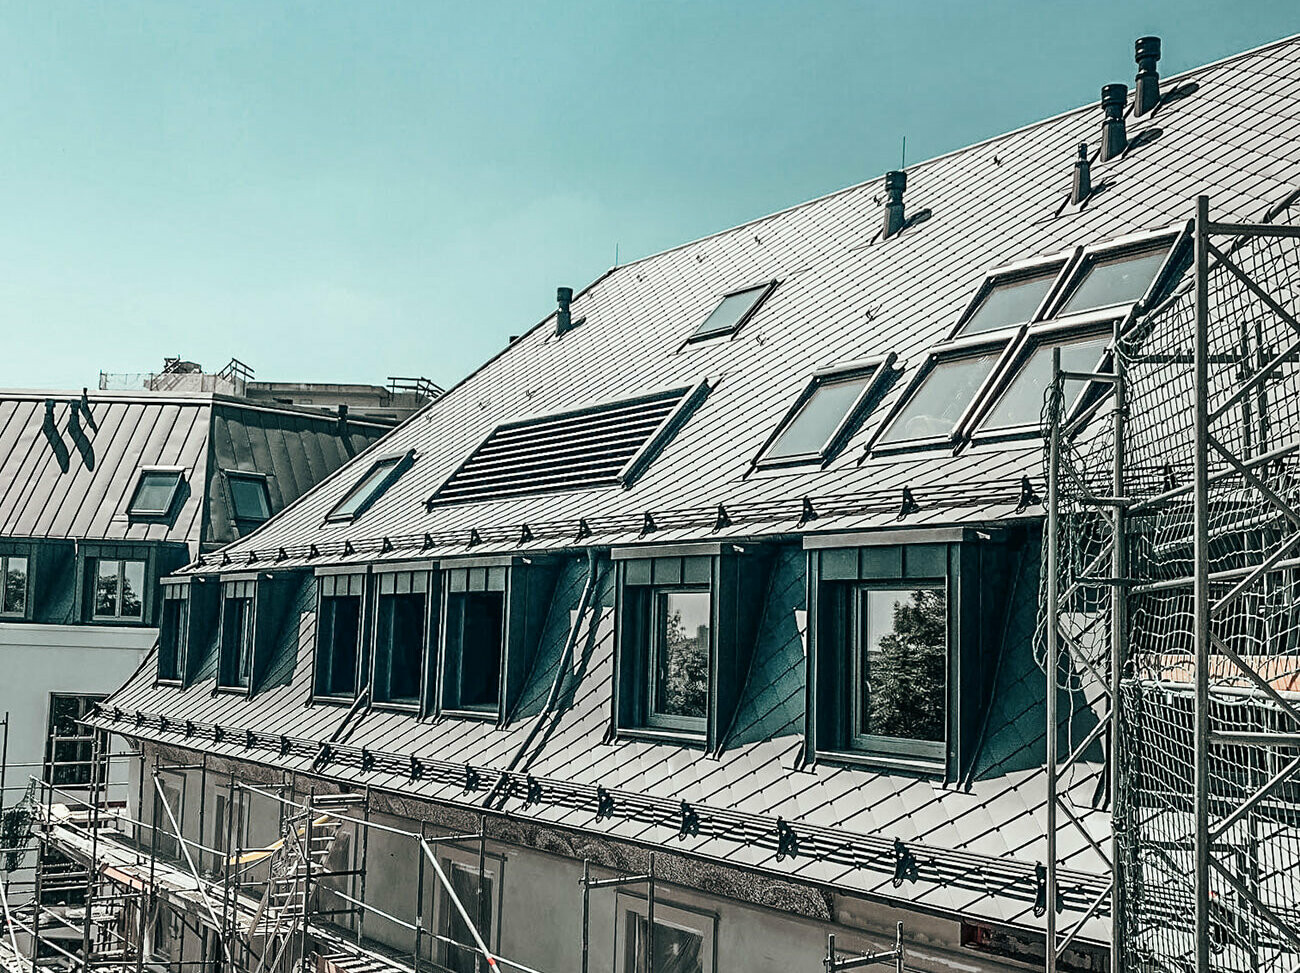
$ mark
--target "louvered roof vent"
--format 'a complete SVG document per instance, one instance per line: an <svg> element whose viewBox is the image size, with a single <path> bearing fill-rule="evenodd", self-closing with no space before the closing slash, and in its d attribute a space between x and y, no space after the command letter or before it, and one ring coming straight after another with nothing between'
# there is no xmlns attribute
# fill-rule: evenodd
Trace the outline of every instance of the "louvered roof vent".
<svg viewBox="0 0 1300 973"><path fill-rule="evenodd" d="M619 484L628 485L643 471L707 392L707 382L693 389L680 388L607 404L537 418L504 423L495 429L429 499L430 505L480 501L547 492L567 491Z"/></svg>

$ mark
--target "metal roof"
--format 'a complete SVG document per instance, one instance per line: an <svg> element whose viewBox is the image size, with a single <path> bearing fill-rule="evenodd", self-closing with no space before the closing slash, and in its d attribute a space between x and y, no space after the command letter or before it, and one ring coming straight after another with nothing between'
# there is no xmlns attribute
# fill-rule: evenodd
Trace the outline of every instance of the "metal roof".
<svg viewBox="0 0 1300 973"><path fill-rule="evenodd" d="M325 524L325 514L363 471L348 465L250 539L234 544L229 553L288 551L287 565L304 562L312 544L326 560L343 551L445 554L464 548L471 531L498 548L567 546L583 518L595 544L636 540L648 511L667 537L708 534L720 503L734 527L715 536L789 532L799 526L802 497L811 497L819 530L895 524L905 485L919 506L908 525L1016 517L1022 476L1041 477L1040 445L1024 439L864 457L864 449L937 342L946 337L991 268L1073 252L1077 247L1186 224L1196 194L1210 193L1216 217L1257 219L1296 190L1297 98L1300 93L1300 43L1293 39L1166 81L1164 91L1182 90L1150 116L1127 119L1131 148L1121 157L1091 165L1096 194L1080 207L1067 202L1078 143L1098 143L1103 112L1094 104L908 169L907 212L931 214L889 240L879 240L881 181L869 182L610 271L572 299L572 314L583 326L558 336L551 315L395 433L385 448L415 451L415 464L365 515L348 524ZM611 401L708 380L708 396L631 488L612 486L426 506L425 502L501 424L566 412L586 402ZM751 463L789 408L819 368L895 353L902 373L830 464L751 470ZM773 280L776 288L739 332L704 341L687 340L725 293Z"/></svg>

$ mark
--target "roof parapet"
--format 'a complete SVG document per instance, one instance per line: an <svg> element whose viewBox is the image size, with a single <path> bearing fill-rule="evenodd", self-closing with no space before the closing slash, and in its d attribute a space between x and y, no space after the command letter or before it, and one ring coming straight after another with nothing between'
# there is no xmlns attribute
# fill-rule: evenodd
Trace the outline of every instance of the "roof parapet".
<svg viewBox="0 0 1300 973"><path fill-rule="evenodd" d="M1135 60L1138 66L1136 78L1134 112L1135 117L1141 117L1155 110L1161 99L1159 78L1157 63L1161 56L1161 39L1155 36L1139 37L1135 43Z"/></svg>
<svg viewBox="0 0 1300 973"><path fill-rule="evenodd" d="M905 210L903 198L907 180L906 171L892 170L885 173L885 192L886 196L884 217L882 231L882 239L888 239L898 234L905 226Z"/></svg>
<svg viewBox="0 0 1300 973"><path fill-rule="evenodd" d="M1127 86L1121 83L1103 85L1101 92L1101 104L1104 114L1100 160L1104 162L1122 154L1128 146L1128 142L1123 114L1127 99Z"/></svg>

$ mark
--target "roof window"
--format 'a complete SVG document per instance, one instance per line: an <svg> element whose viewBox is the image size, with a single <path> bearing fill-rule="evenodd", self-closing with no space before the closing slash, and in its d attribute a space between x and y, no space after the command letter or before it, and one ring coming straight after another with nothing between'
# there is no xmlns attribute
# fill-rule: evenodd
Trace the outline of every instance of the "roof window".
<svg viewBox="0 0 1300 973"><path fill-rule="evenodd" d="M991 332L1028 323L1035 319L1059 274L1062 264L1058 262L1018 275L990 276L978 293L959 325L956 334L962 336Z"/></svg>
<svg viewBox="0 0 1300 973"><path fill-rule="evenodd" d="M784 465L828 459L835 454L856 426L882 375L887 372L894 359L892 354L889 359L822 373L814 376L783 420L774 437L764 449L759 463L765 465Z"/></svg>
<svg viewBox="0 0 1300 973"><path fill-rule="evenodd" d="M981 430L1003 429L1028 426L1038 428L1041 423L1046 391L1051 382L1053 351L1056 347L1061 349L1061 368L1066 371L1083 372L1099 372L1102 368L1111 336L1109 331L1066 341L1044 341L1030 347L1023 365L1014 373L1014 377L992 407L981 424ZM1070 414L1093 383L1072 379L1065 382L1064 391Z"/></svg>
<svg viewBox="0 0 1300 973"><path fill-rule="evenodd" d="M128 515L136 517L164 517L170 512L182 479L182 471L173 469L143 469L140 474L137 484L128 508Z"/></svg>
<svg viewBox="0 0 1300 973"><path fill-rule="evenodd" d="M690 337L690 341L700 340L738 331L756 312L758 308L775 287L776 280L764 284L729 293L725 295L709 315Z"/></svg>
<svg viewBox="0 0 1300 973"><path fill-rule="evenodd" d="M270 516L269 497L266 476L257 473L227 472L226 477L229 488L234 520L256 523L265 522Z"/></svg>
<svg viewBox="0 0 1300 973"><path fill-rule="evenodd" d="M361 516L410 465L412 454L408 452L377 458L358 482L347 492L326 517L326 521L349 521Z"/></svg>
<svg viewBox="0 0 1300 973"><path fill-rule="evenodd" d="M685 420L709 389L706 382L692 390L681 388L627 400L531 419L499 424L429 500L430 504L474 501L557 491L568 491L633 482Z"/></svg>
<svg viewBox="0 0 1300 973"><path fill-rule="evenodd" d="M1101 253L1087 256L1076 273L1068 296L1057 312L1058 316L1073 314L1135 302L1146 295L1170 253L1170 241L1166 239L1151 247L1108 255Z"/></svg>
<svg viewBox="0 0 1300 973"><path fill-rule="evenodd" d="M1002 348L994 348L970 355L945 359L934 357L902 408L891 419L877 442L884 446L919 440L950 439L1001 355Z"/></svg>

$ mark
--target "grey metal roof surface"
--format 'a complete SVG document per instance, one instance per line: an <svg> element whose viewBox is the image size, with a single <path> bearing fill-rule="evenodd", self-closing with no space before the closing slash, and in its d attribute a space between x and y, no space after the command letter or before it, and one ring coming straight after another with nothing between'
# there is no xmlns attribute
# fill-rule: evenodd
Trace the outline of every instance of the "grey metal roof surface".
<svg viewBox="0 0 1300 973"><path fill-rule="evenodd" d="M219 474L221 470L252 470L267 473L271 512L275 513L390 430L389 425L351 421L341 433L336 419L299 410L256 407L211 394L89 392L84 399L75 392L0 391L0 536L172 542L229 541L237 537ZM183 487L166 517L131 518L127 511L142 467L174 467L183 470Z"/></svg>
<svg viewBox="0 0 1300 973"><path fill-rule="evenodd" d="M1105 187L1082 208L1065 205L1077 143L1099 138L1101 111L1093 105L908 169L908 212L930 209L932 216L889 240L879 241L881 183L875 180L613 270L574 298L572 314L584 324L557 338L551 316L395 433L387 448L416 450L415 465L356 522L325 524L324 515L364 470L350 465L229 553L288 551L291 562L304 560L310 544L330 560L349 542L361 552L377 551L384 536L403 554L422 545L437 555L463 548L471 529L501 549L527 547L515 541L526 523L537 547L556 546L585 518L597 544L637 536L647 510L662 526L698 536L713 525L708 512L724 504L738 534L788 531L798 523L800 497L840 513L820 518L815 529L893 523L906 485L922 508L908 524L1015 516L1021 476L1040 476L1040 448L1033 441L923 450L862 460L863 450L934 344L944 338L990 268L1133 234L1185 224L1197 193L1211 194L1215 216L1255 219L1296 188L1300 43L1292 40L1181 76L1198 89L1127 125L1135 146L1125 157L1093 165L1093 183ZM424 504L497 425L690 384L708 378L713 390L634 485L432 506ZM750 463L815 370L895 352L903 373L831 464L749 472ZM773 279L781 281L755 315L733 336L698 342L685 341L725 292Z"/></svg>

